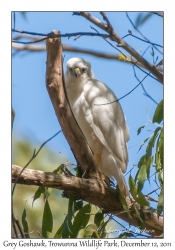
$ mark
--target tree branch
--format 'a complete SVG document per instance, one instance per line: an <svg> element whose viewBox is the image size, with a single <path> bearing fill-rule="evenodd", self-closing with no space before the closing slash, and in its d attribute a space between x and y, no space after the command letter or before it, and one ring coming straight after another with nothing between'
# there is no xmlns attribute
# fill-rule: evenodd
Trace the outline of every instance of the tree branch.
<svg viewBox="0 0 175 250"><path fill-rule="evenodd" d="M125 58L121 57L121 54L112 54L98 51L86 49L82 49L77 47L66 45L68 44L62 44L64 53L65 52L70 52L86 54L100 58L112 60L115 60L126 63L129 63L140 66L140 67L144 68L144 67L141 63L136 60L132 58L128 57ZM18 51L24 51L26 50L32 52L41 52L46 50L45 45L28 44L28 45L12 43L12 48ZM161 67L157 67L157 69L159 72L163 72L163 70Z"/></svg>
<svg viewBox="0 0 175 250"><path fill-rule="evenodd" d="M78 15L80 15L84 17L88 20L96 25L107 32L110 36L110 39L117 42L119 44L117 45L121 47L124 49L142 64L144 68L145 68L155 76L156 76L159 81L163 84L163 75L159 72L155 66L151 64L146 60L137 52L128 44L115 32L113 28L105 14L106 13L101 12L102 15L104 20L106 21L106 24L103 23L99 20L91 15L87 12L79 12ZM74 14L76 14L75 12Z"/></svg>
<svg viewBox="0 0 175 250"><path fill-rule="evenodd" d="M80 178L73 176L66 176L62 174L56 174L48 172L44 172L39 170L25 169L22 173L18 180L19 184L31 185L48 187L66 191L78 198L84 200L101 208L113 214L131 224L139 228L138 220L136 216L135 211L131 205L130 212L132 217L132 221L124 210L117 195L115 190L107 186L102 184L98 179L88 179ZM134 205L137 205L138 209L141 209L144 214L145 218L145 229L150 235L154 236L158 236L162 234L163 230L163 218L161 215L159 218L155 212L150 212L150 211L140 207L138 203L134 203ZM21 167L16 165L12 165L12 181L14 184L21 171Z"/></svg>

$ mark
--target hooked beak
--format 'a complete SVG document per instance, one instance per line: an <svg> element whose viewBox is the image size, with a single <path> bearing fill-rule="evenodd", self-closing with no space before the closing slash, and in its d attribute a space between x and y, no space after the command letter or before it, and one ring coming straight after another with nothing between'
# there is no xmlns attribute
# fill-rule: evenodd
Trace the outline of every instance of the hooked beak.
<svg viewBox="0 0 175 250"><path fill-rule="evenodd" d="M79 77L81 74L80 68L76 67L78 68L74 68L74 75L77 77Z"/></svg>

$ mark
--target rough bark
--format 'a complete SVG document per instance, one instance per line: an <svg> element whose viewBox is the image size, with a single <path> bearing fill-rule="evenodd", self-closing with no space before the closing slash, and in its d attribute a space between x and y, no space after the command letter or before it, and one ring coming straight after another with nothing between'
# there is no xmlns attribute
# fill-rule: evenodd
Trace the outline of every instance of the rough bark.
<svg viewBox="0 0 175 250"><path fill-rule="evenodd" d="M60 190L64 190L78 198L88 202L97 206L103 209L109 213L113 214L131 224L137 227L139 226L138 220L135 214L132 204L131 203L130 209L130 213L132 217L132 221L124 210L117 195L115 190L102 183L99 179L90 179L80 178L73 176L66 176L62 174L56 174L48 172L38 171L40 170L25 169L22 173L18 179L18 184L41 186L59 189ZM145 229L150 235L154 236L158 236L162 234L163 230L163 216L158 217L156 213L142 208L138 204L134 203L138 209L142 209L142 211L145 217ZM12 181L14 184L22 169L21 167L14 165L12 167Z"/></svg>

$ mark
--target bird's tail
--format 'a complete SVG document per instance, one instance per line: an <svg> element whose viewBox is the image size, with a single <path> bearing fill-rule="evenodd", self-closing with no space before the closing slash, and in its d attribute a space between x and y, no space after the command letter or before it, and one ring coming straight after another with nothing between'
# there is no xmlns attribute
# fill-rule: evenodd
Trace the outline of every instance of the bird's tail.
<svg viewBox="0 0 175 250"><path fill-rule="evenodd" d="M108 176L109 178L114 179L117 181L119 188L124 197L129 196L129 193L128 188L126 183L125 178L120 166L120 164L106 149L102 151L104 152L103 153L101 159L98 166L100 171L104 174Z"/></svg>
<svg viewBox="0 0 175 250"><path fill-rule="evenodd" d="M120 190L123 196L125 197L129 196L129 193L128 188L126 183L125 178L121 170L119 169L121 173L119 173L120 178L118 180L116 179Z"/></svg>

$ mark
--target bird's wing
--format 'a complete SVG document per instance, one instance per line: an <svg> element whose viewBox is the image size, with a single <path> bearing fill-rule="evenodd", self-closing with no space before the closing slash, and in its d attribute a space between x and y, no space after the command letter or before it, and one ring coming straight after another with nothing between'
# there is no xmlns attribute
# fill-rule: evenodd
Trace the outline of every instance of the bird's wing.
<svg viewBox="0 0 175 250"><path fill-rule="evenodd" d="M91 125L96 135L102 143L115 158L119 166L124 173L128 162L128 153L126 143L129 139L129 132L125 120L121 106L118 102L112 104L104 105L98 105L103 104L111 102L117 99L113 92L104 84L95 79L91 79L91 83L89 84L89 88L86 89L85 98L90 105L93 121Z"/></svg>

